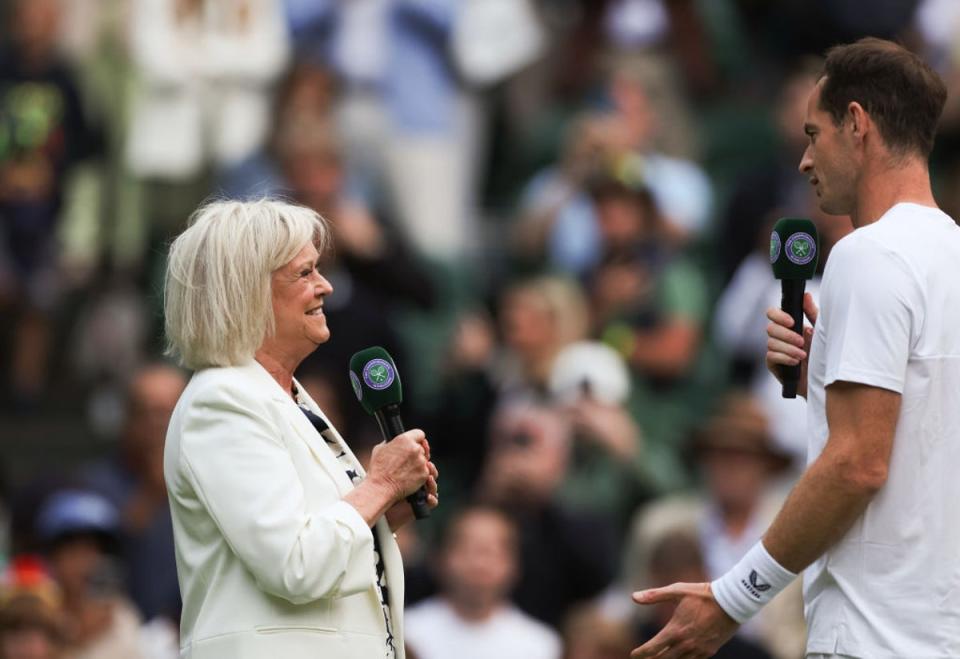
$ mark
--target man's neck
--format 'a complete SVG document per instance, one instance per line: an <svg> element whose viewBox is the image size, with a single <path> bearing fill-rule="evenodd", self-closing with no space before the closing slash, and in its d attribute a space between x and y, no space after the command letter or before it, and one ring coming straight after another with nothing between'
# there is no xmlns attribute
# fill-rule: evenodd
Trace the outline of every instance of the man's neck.
<svg viewBox="0 0 960 659"><path fill-rule="evenodd" d="M931 188L929 172L926 162L917 157L911 157L904 162L893 166L877 165L876 171L866 171L858 187L857 206L851 216L854 227L859 228L875 222L894 206L900 203L912 203L924 206L937 207Z"/></svg>

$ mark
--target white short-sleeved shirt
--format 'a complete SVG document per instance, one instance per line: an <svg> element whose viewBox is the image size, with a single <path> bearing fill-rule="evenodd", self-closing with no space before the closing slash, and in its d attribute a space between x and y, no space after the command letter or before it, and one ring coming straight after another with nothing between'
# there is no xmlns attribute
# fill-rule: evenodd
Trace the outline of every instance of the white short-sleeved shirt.
<svg viewBox="0 0 960 659"><path fill-rule="evenodd" d="M837 243L826 266L821 293L820 312L809 359L809 462L820 456L828 437L825 403L826 387L837 381L861 383L901 393L902 401L887 482L845 536L804 572L804 595L809 635L807 652L875 659L926 659L960 657L960 226L938 209L907 203L896 204L880 220L857 230Z"/></svg>
<svg viewBox="0 0 960 659"><path fill-rule="evenodd" d="M471 622L459 617L447 601L439 597L434 597L418 604L407 611L405 617L405 637L410 648L422 659L560 659L562 648L558 635L550 628L510 605L503 606L484 622Z"/></svg>

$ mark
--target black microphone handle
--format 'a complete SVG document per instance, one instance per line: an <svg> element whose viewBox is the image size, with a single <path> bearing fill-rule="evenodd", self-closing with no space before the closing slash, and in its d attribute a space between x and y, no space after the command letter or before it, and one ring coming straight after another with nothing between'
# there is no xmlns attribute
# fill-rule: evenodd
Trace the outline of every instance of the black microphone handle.
<svg viewBox="0 0 960 659"><path fill-rule="evenodd" d="M802 279L785 279L781 280L782 287L781 309L791 315L794 321L793 329L803 337L803 302L806 280ZM779 366L782 383L782 398L796 398L801 371L801 364Z"/></svg>
<svg viewBox="0 0 960 659"><path fill-rule="evenodd" d="M405 431L399 411L399 405L394 403L386 406L375 412L375 416L385 441L390 441ZM412 507L416 519L422 519L430 517L430 512L427 502L427 494L425 486L421 486L417 491L407 496L406 499Z"/></svg>

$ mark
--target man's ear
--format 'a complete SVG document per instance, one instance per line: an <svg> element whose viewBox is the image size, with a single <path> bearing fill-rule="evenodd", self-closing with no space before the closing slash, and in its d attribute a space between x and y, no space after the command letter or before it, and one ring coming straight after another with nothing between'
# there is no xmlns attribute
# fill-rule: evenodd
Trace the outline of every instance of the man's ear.
<svg viewBox="0 0 960 659"><path fill-rule="evenodd" d="M863 140L870 127L870 119L864 108L857 101L851 101L848 105L845 121L849 122L852 134L857 140Z"/></svg>

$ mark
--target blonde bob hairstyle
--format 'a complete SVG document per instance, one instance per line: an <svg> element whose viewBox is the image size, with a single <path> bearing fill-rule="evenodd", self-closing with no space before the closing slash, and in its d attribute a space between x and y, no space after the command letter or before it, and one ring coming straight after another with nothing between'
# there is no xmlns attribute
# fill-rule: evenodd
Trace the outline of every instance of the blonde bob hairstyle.
<svg viewBox="0 0 960 659"><path fill-rule="evenodd" d="M271 274L289 262L311 241L322 254L330 240L325 220L308 208L276 200L264 199L256 201L215 201L201 206L191 217L187 228L174 240L169 251L164 290L165 329L168 355L177 357L182 365L193 370L209 367L238 365L250 360L263 341L276 328L272 308Z"/></svg>

